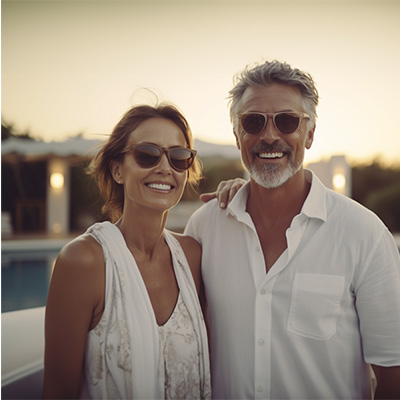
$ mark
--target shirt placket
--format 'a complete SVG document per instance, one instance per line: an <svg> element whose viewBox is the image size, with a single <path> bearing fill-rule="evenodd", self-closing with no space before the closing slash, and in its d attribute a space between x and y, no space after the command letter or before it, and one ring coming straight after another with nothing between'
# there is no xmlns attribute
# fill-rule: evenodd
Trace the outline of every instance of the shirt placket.
<svg viewBox="0 0 400 400"><path fill-rule="evenodd" d="M254 248L254 266L258 269L255 275L256 292L255 295L255 322L254 360L255 364L254 389L254 399L268 399L270 396L270 381L271 377L270 364L271 328L272 289L274 284L274 279L267 279L265 272L265 262L260 244L257 236L255 233Z"/></svg>
<svg viewBox="0 0 400 400"><path fill-rule="evenodd" d="M272 324L271 320L272 314L272 301L273 289L280 272L287 266L289 261L293 256L298 246L307 224L307 219L302 216L297 216L292 225L287 232L288 250L277 261L273 268L265 276L265 262L259 241L255 233L254 250L254 265L256 266L255 281L256 286L255 303L255 338L254 347L255 374L254 387L255 399L269 399L271 391L271 362ZM263 265L263 276L259 275L260 271L258 267Z"/></svg>
<svg viewBox="0 0 400 400"><path fill-rule="evenodd" d="M255 357L255 399L268 399L270 395L271 378L270 361L271 333L271 316L272 292L270 288L271 284L263 284L257 291L255 305L255 347L254 351Z"/></svg>

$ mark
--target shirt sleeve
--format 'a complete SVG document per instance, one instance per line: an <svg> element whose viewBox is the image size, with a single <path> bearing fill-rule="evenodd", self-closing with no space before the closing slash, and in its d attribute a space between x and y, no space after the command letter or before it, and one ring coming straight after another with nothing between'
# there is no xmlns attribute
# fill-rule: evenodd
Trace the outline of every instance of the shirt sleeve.
<svg viewBox="0 0 400 400"><path fill-rule="evenodd" d="M185 228L184 233L186 235L193 237L196 241L202 245L202 241L201 228L200 224L201 218L199 214L202 212L202 208L200 208L193 213L188 222Z"/></svg>
<svg viewBox="0 0 400 400"><path fill-rule="evenodd" d="M372 247L365 266L365 273L355 288L356 294L356 305L359 318L365 362L382 366L400 366L400 261L399 252L392 236L388 230L384 229L380 238Z"/></svg>

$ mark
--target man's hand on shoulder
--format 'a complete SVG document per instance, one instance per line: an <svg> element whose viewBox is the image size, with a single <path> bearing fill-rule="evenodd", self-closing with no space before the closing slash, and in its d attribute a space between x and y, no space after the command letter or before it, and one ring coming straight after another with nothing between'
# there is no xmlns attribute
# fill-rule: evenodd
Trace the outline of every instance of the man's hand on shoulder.
<svg viewBox="0 0 400 400"><path fill-rule="evenodd" d="M235 196L237 192L246 182L243 178L236 178L234 179L220 182L215 192L201 194L200 197L201 201L207 202L217 197L220 208L225 209Z"/></svg>

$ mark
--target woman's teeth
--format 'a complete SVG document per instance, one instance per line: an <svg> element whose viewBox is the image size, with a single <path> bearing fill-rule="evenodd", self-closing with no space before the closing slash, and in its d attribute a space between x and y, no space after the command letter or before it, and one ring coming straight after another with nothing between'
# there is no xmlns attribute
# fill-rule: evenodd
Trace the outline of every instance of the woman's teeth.
<svg viewBox="0 0 400 400"><path fill-rule="evenodd" d="M154 183L150 183L145 185L152 189L163 190L171 190L172 188L172 186L167 184Z"/></svg>

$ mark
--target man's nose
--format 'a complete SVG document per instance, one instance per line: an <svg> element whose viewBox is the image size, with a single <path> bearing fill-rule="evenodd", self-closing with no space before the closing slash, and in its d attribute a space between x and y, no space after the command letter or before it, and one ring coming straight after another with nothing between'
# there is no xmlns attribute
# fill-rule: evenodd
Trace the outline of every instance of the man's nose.
<svg viewBox="0 0 400 400"><path fill-rule="evenodd" d="M273 123L272 117L268 117L267 122L264 128L260 134L260 140L262 140L266 142L267 143L272 143L279 139L280 135L279 136L279 132L275 126L274 121Z"/></svg>

